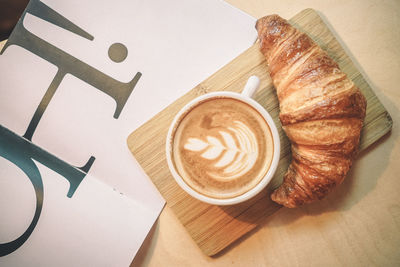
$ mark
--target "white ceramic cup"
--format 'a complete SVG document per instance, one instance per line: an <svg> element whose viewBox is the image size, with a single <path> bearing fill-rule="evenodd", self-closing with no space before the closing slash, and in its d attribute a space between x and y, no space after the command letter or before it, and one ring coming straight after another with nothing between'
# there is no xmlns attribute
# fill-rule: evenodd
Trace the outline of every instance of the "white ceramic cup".
<svg viewBox="0 0 400 267"><path fill-rule="evenodd" d="M280 141L278 132L275 123L269 114L261 105L251 98L254 94L258 87L260 82L258 76L251 76L248 80L241 94L233 92L223 91L214 92L203 95L192 100L181 109L174 118L168 132L166 142L166 157L169 169L173 177L180 187L190 195L199 200L210 204L219 205L233 205L247 200L258 194L261 190L265 188L272 178L276 170L279 161L280 151ZM249 105L254 108L263 116L271 131L274 147L273 158L269 169L266 174L257 185L245 193L241 195L232 198L224 199L213 198L208 196L203 195L193 189L185 182L176 169L172 159L172 150L174 133L184 115L188 113L191 109L199 103L207 99L223 96L239 100Z"/></svg>

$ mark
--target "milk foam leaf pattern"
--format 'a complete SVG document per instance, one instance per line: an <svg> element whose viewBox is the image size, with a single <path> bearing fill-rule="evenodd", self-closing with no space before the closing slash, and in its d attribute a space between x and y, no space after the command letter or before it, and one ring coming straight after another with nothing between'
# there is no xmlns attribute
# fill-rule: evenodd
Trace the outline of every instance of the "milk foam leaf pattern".
<svg viewBox="0 0 400 267"><path fill-rule="evenodd" d="M221 158L213 166L222 169L222 172L215 173L211 171L209 174L218 179L233 179L242 175L243 175L252 168L256 161L258 154L258 147L256 138L253 132L243 123L239 121L234 121L234 125L226 130L228 131L220 130L218 138L210 135L206 137L206 141L193 137L188 139L184 147L187 150L198 152L202 152L201 157L210 160Z"/></svg>

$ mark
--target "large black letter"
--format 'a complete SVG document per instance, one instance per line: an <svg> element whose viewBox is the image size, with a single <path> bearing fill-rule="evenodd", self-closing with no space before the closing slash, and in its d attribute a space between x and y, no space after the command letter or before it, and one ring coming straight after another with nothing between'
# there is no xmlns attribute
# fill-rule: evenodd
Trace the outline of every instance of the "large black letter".
<svg viewBox="0 0 400 267"><path fill-rule="evenodd" d="M81 36L90 40L95 39L91 35L83 30L49 7L38 0L31 0L14 30L12 34L3 48L1 55L10 45L16 45L22 47L53 64L58 67L58 71L36 111L24 135L30 141L44 112L65 75L68 73L93 86L113 98L116 102L116 109L114 113L114 118L118 118L129 97L141 76L140 72L136 73L130 82L126 83L120 82L96 69L40 38L29 31L24 27L23 23L26 13L30 13L40 18Z"/></svg>
<svg viewBox="0 0 400 267"><path fill-rule="evenodd" d="M0 256L4 256L11 253L17 249L29 238L37 223L42 209L44 194L42 179L38 169L33 160L34 159L61 175L69 181L70 186L67 195L68 197L72 197L79 185L86 175L81 169L87 169L87 166L80 169L76 168L61 160L47 152L25 139L17 135L0 125L0 157L2 157L13 163L23 171L31 181L35 191L36 197L36 208L34 218L25 232L18 238L13 241L4 244L0 244Z"/></svg>

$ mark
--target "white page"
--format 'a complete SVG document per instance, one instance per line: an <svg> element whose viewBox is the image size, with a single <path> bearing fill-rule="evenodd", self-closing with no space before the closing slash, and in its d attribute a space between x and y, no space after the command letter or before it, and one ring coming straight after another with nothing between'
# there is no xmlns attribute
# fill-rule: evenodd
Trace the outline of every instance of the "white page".
<svg viewBox="0 0 400 267"><path fill-rule="evenodd" d="M142 75L117 120L113 117L116 107L114 99L81 80L69 74L65 76L44 113L33 135L32 142L50 153L75 166L83 166L92 155L96 158L89 172L90 176L100 180L131 198L134 206L146 211L140 228L131 229L129 240L132 247L127 248L132 252L128 257L132 259L164 205L162 198L130 153L125 141L131 132L175 100L198 84L249 47L257 37L254 28L255 19L221 1L215 0L198 0L150 1L126 0L111 1L45 0L46 4L93 36L93 42L29 14L25 17L24 26L32 33L105 74L121 82L128 82L140 71ZM39 103L57 72L56 66L18 46L9 46L0 58L0 124L22 136L25 132ZM128 51L127 59L120 63L112 62L106 53L112 43L123 43ZM103 212L104 206L98 206L98 212ZM6 242L0 238L0 244ZM0 263L7 257L0 258Z"/></svg>

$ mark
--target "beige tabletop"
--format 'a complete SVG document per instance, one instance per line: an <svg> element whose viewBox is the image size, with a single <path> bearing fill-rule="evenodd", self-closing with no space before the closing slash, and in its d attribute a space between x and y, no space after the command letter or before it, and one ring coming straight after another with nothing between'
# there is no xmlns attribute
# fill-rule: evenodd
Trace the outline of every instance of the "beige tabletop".
<svg viewBox="0 0 400 267"><path fill-rule="evenodd" d="M257 18L270 14L276 13L285 18L290 18L305 8L314 8L330 25L340 42L393 118L393 128L391 132L366 151L360 154L343 184L322 201L297 209L282 208L254 231L242 238L216 257L207 257L199 249L167 205L133 262L133 266L323 266L400 266L400 114L400 1L346 0L313 1L269 0L228 0L228 2Z"/></svg>
<svg viewBox="0 0 400 267"><path fill-rule="evenodd" d="M393 128L391 132L366 151L360 154L344 183L324 200L298 209L282 208L254 231L242 238L216 257L208 257L203 254L170 209L166 206L132 264L136 266L303 266L400 266L400 114L400 0L381 1L365 0L328 0L298 1L282 0L278 1L262 0L228 0L228 2L257 18L269 14L276 13L285 18L290 18L305 8L315 8L334 31L338 39L391 115L393 119Z"/></svg>

